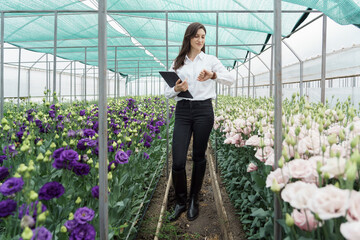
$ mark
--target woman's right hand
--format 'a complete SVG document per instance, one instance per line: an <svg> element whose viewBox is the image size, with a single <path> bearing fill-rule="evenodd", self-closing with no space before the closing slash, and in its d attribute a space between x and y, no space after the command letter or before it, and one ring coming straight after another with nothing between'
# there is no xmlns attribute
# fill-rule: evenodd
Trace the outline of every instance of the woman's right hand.
<svg viewBox="0 0 360 240"><path fill-rule="evenodd" d="M174 88L175 92L183 92L189 89L188 88L187 78L183 81L182 81L179 79L178 79Z"/></svg>

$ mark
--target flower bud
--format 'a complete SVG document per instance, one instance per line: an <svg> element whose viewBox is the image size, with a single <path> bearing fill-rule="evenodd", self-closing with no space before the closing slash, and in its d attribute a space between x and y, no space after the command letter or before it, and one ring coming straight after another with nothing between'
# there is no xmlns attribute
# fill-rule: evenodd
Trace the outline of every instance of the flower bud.
<svg viewBox="0 0 360 240"><path fill-rule="evenodd" d="M38 196L38 195L35 191L31 190L29 194L29 197L31 201L33 201L37 200Z"/></svg>
<svg viewBox="0 0 360 240"><path fill-rule="evenodd" d="M336 134L330 134L332 135L328 136L328 141L330 145L330 146L336 143L337 142L337 138Z"/></svg>
<svg viewBox="0 0 360 240"><path fill-rule="evenodd" d="M354 137L351 141L350 146L351 144L351 148L356 148L359 142L359 136Z"/></svg>
<svg viewBox="0 0 360 240"><path fill-rule="evenodd" d="M65 226L61 226L60 232L65 233L67 232L67 228Z"/></svg>
<svg viewBox="0 0 360 240"><path fill-rule="evenodd" d="M71 211L69 214L68 220L73 220L74 219L74 215Z"/></svg>
<svg viewBox="0 0 360 240"><path fill-rule="evenodd" d="M23 144L20 149L21 152L25 152L29 150L30 148L30 146L26 144Z"/></svg>
<svg viewBox="0 0 360 240"><path fill-rule="evenodd" d="M273 182L270 189L275 193L279 193L281 189L281 188L276 179L275 177L273 180Z"/></svg>
<svg viewBox="0 0 360 240"><path fill-rule="evenodd" d="M112 177L112 172L109 172L108 175L108 180L112 180L113 176Z"/></svg>
<svg viewBox="0 0 360 240"><path fill-rule="evenodd" d="M82 200L80 199L82 198L78 197L77 198L75 202L76 204L80 204Z"/></svg>
<svg viewBox="0 0 360 240"><path fill-rule="evenodd" d="M2 118L1 123L1 125L7 125L8 123L9 122L5 119L7 118Z"/></svg>
<svg viewBox="0 0 360 240"><path fill-rule="evenodd" d="M53 153L49 150L47 150L45 154L46 157L48 157Z"/></svg>
<svg viewBox="0 0 360 240"><path fill-rule="evenodd" d="M27 172L28 167L24 164L22 164L24 163L20 164L17 170L17 172L19 172L21 174L25 172L26 170Z"/></svg>
<svg viewBox="0 0 360 240"><path fill-rule="evenodd" d="M294 224L294 220L289 213L286 213L286 218L285 222L287 226L292 227Z"/></svg>
<svg viewBox="0 0 360 240"><path fill-rule="evenodd" d="M23 239L24 240L29 240L33 237L33 233L31 229L29 227L25 227L24 231L22 232L21 236Z"/></svg>
<svg viewBox="0 0 360 240"><path fill-rule="evenodd" d="M46 219L46 211L41 213L40 213L37 218L37 220L40 224L40 222L44 222Z"/></svg>
<svg viewBox="0 0 360 240"><path fill-rule="evenodd" d="M56 145L53 141L50 146L50 148L55 149L56 147Z"/></svg>
<svg viewBox="0 0 360 240"><path fill-rule="evenodd" d="M39 154L36 159L36 161L43 161L44 159L44 157L42 153L39 153Z"/></svg>
<svg viewBox="0 0 360 240"><path fill-rule="evenodd" d="M345 169L345 173L347 181L353 182L355 180L357 173L357 164L352 162L350 162L347 166L346 171ZM352 189L353 185L351 188Z"/></svg>
<svg viewBox="0 0 360 240"><path fill-rule="evenodd" d="M38 147L42 145L42 140L41 140L37 142L36 146L38 146Z"/></svg>

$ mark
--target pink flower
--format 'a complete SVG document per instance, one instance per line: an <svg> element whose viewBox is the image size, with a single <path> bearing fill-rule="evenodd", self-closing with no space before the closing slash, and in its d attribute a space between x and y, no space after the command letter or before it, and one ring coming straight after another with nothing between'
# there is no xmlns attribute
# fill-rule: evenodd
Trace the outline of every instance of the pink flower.
<svg viewBox="0 0 360 240"><path fill-rule="evenodd" d="M308 204L308 208L313 212L318 214L321 219L326 220L339 217L341 216L345 216L347 210L349 205L349 201L350 191L346 190L340 189L332 185L328 185L322 188L319 188L311 199Z"/></svg>
<svg viewBox="0 0 360 240"><path fill-rule="evenodd" d="M278 168L274 171L270 172L271 173L267 176L266 183L266 187L271 187L273 183L273 179L276 179L277 183L279 184L280 188L284 187L288 182L290 177L289 176L288 170L287 170L283 168Z"/></svg>
<svg viewBox="0 0 360 240"><path fill-rule="evenodd" d="M340 226L340 231L343 236L348 240L356 240L360 239L360 221L355 221L357 222L350 222L342 223Z"/></svg>
<svg viewBox="0 0 360 240"><path fill-rule="evenodd" d="M275 156L273 151L268 157L265 162L265 165L272 166L274 166L274 160Z"/></svg>
<svg viewBox="0 0 360 240"><path fill-rule="evenodd" d="M285 164L284 167L286 167L289 169L289 173L292 178L303 179L301 178L306 178L310 176L313 170L310 162L306 160L300 159L295 159Z"/></svg>
<svg viewBox="0 0 360 240"><path fill-rule="evenodd" d="M249 135L250 134L252 130L251 127L247 126L249 127L245 127L243 131L243 132L245 135Z"/></svg>
<svg viewBox="0 0 360 240"><path fill-rule="evenodd" d="M295 209L294 209L291 215L292 215L293 218L296 226L305 231L312 231L317 228L317 225L318 223L315 218L313 214L307 209L306 210L302 209L299 211Z"/></svg>
<svg viewBox="0 0 360 240"><path fill-rule="evenodd" d="M255 166L255 164L251 162L248 166L247 171L248 172L252 172L257 170L258 168L256 164Z"/></svg>
<svg viewBox="0 0 360 240"><path fill-rule="evenodd" d="M333 157L335 158L325 158L325 163L320 169L321 171L325 173L329 173L330 177L333 177L338 176L344 174L345 171L346 159L342 158L337 159L339 158Z"/></svg>
<svg viewBox="0 0 360 240"><path fill-rule="evenodd" d="M347 216L346 216L348 221L360 221L360 192L355 191L351 191L351 196L349 202L349 208L347 212Z"/></svg>
<svg viewBox="0 0 360 240"><path fill-rule="evenodd" d="M330 152L332 152L335 154L340 153L341 158L342 157L346 157L346 149L342 146L338 144L335 144L331 146L331 151L330 150L330 146L327 146L325 153L324 152L325 157L330 157Z"/></svg>
<svg viewBox="0 0 360 240"><path fill-rule="evenodd" d="M258 147L260 142L260 138L256 135L251 136L247 141L246 139L246 145L251 146L256 146Z"/></svg>
<svg viewBox="0 0 360 240"><path fill-rule="evenodd" d="M327 130L327 133L328 135L335 134L338 136L342 128L342 127L338 125L334 125L336 126L333 126Z"/></svg>
<svg viewBox="0 0 360 240"><path fill-rule="evenodd" d="M260 160L260 161L265 162L266 160L274 151L272 147L267 146L263 148L258 148L257 152L255 153L255 157Z"/></svg>
<svg viewBox="0 0 360 240"><path fill-rule="evenodd" d="M281 193L281 197L284 201L289 203L293 208L301 209L305 209L308 208L308 204L313 195L317 192L318 188L315 184L306 183L301 181L295 181L297 182L287 184Z"/></svg>

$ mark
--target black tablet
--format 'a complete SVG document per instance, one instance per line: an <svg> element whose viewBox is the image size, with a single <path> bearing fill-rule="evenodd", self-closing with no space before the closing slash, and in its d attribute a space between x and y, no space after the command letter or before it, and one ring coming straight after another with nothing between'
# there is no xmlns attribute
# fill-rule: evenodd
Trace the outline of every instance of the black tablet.
<svg viewBox="0 0 360 240"><path fill-rule="evenodd" d="M159 71L160 74L169 86L170 87L172 88L173 87L176 85L176 81L181 78L175 73L177 72L169 71ZM176 96L180 97L189 98L193 98L193 97L188 90L184 92L181 92Z"/></svg>

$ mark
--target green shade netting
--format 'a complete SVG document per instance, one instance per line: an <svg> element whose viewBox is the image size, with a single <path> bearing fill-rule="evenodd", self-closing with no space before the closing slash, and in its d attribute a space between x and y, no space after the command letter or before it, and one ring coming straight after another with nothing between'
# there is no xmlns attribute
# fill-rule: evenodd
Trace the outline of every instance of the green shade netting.
<svg viewBox="0 0 360 240"><path fill-rule="evenodd" d="M146 74L165 69L166 64L166 14L162 12L110 12L124 10L140 11L155 10L181 11L262 10L273 10L273 1L265 0L226 0L222 1L214 0L185 0L181 1L159 0L144 0L140 1L126 0L107 0L107 6L109 11L107 32L108 60L107 67L114 72L115 66L120 73L127 75ZM219 26L218 33L218 57L226 67L233 67L235 61L243 61L249 51L257 54L261 52L268 35L273 33L273 13L266 12L246 13L223 13L219 12L218 17ZM79 61L92 65L98 65L98 17L96 13L66 13L58 12L57 39L57 56L67 59ZM34 51L49 53L53 53L54 40L54 13L5 13L5 42ZM184 32L190 22L200 22L204 24L207 30L206 43L206 52L215 55L216 51L216 13L198 13L168 12L168 52L169 66L177 55L181 45ZM305 0L283 0L282 5L282 10L303 10L311 8L321 11L340 24L360 24L360 0L329 0L325 1ZM50 0L46 1L40 0L14 0L10 1L0 1L0 10L93 10L97 8L86 4L94 1L64 0L60 1ZM282 13L282 35L287 37L305 13ZM249 47L245 44L257 44ZM115 65L115 51L117 63Z"/></svg>

